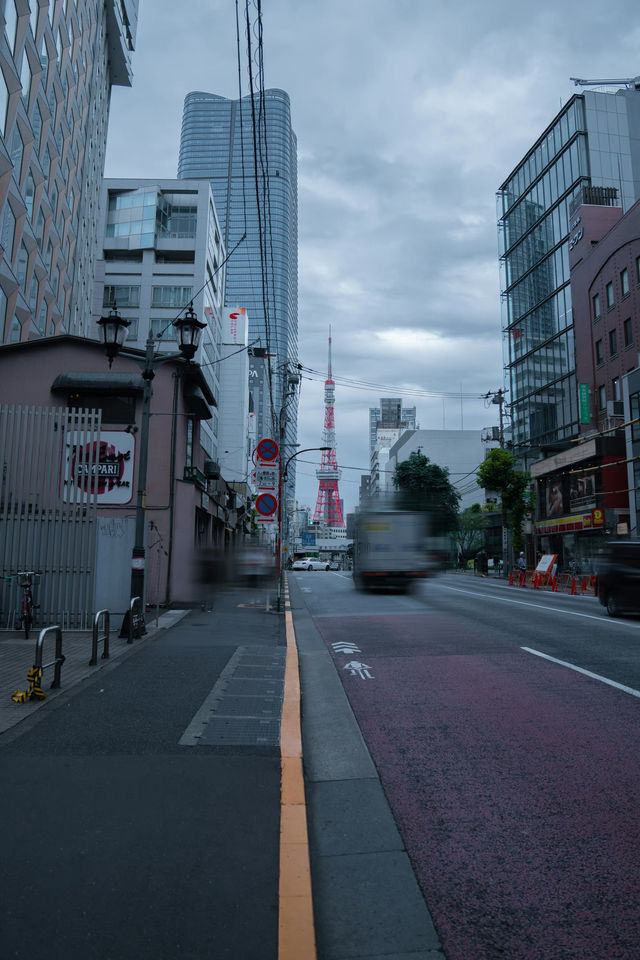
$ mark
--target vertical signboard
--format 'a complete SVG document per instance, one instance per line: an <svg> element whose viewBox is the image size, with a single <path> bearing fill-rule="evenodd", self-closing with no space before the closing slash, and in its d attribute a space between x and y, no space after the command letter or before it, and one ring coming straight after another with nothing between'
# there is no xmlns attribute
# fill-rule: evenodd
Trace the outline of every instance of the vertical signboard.
<svg viewBox="0 0 640 960"><path fill-rule="evenodd" d="M579 388L580 423L586 425L590 424L589 390L589 385L586 383L580 383Z"/></svg>

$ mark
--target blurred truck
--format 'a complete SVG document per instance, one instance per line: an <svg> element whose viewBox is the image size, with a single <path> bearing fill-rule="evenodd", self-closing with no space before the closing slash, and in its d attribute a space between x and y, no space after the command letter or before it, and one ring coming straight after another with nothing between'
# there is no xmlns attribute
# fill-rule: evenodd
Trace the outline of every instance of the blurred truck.
<svg viewBox="0 0 640 960"><path fill-rule="evenodd" d="M380 587L392 587L404 593L412 582L428 577L435 570L435 565L429 554L429 543L426 514L389 509L367 510L357 514L353 551L353 578L356 589L365 590Z"/></svg>

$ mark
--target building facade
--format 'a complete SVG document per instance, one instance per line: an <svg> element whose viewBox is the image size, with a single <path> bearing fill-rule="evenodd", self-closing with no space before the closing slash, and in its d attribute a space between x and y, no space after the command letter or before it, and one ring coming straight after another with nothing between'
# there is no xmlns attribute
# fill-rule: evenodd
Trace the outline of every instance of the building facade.
<svg viewBox="0 0 640 960"><path fill-rule="evenodd" d="M29 0L3 0L4 27L0 49L0 345L64 333L87 335L91 311L92 287L97 238L95 232L103 172L111 86L132 84L131 58L136 34L138 0L86 0L82 3Z"/></svg>
<svg viewBox="0 0 640 960"><path fill-rule="evenodd" d="M620 206L611 207L594 203L597 198L588 194L574 212L574 240L570 255L572 301L574 313L576 362L576 373L581 400L580 432L612 431L625 421L622 387L624 376L637 367L640 344L640 202L635 203L623 216Z"/></svg>
<svg viewBox="0 0 640 960"><path fill-rule="evenodd" d="M579 408L576 376L569 254L577 230L572 218L572 206L585 188L596 187L617 190L625 212L640 198L640 90L632 85L615 93L590 90L572 97L499 188L498 215L503 344L514 449L535 447L572 437L579 432Z"/></svg>
<svg viewBox="0 0 640 960"><path fill-rule="evenodd" d="M376 448L378 428L392 429L413 430L417 429L416 418L416 407L404 407L401 398L381 398L379 407L369 408L369 449L371 455Z"/></svg>
<svg viewBox="0 0 640 960"><path fill-rule="evenodd" d="M391 477L398 463L409 459L412 453L417 451L429 458L430 462L448 470L451 484L461 494L460 511L483 500L483 492L477 484L475 475L485 456L481 430L418 430L403 432L397 442L390 448L388 469Z"/></svg>
<svg viewBox="0 0 640 960"><path fill-rule="evenodd" d="M144 349L149 332L157 342L158 352L174 352L176 348L176 331L171 322L192 302L197 317L208 325L203 330L196 358L218 407L220 403L220 370L225 272L225 252L209 181L153 180L106 179L104 183L100 202L100 257L96 262L92 336L98 336L96 321L116 303L119 314L131 322L127 332L127 346ZM217 462L219 411L216 407L210 419L202 423L201 440L206 457Z"/></svg>
<svg viewBox="0 0 640 960"><path fill-rule="evenodd" d="M226 306L244 305L249 317L249 341L267 349L271 361L264 377L264 363L260 359L251 365L252 406L256 415L258 436L278 436L286 362L297 362L298 336L297 223L297 169L296 138L292 128L289 97L283 90L271 89L260 95L234 100L203 92L191 92L185 97L178 172L180 178L209 178L221 224L223 240L230 257L227 266ZM295 444L297 429L297 396L289 403L286 443ZM253 114L259 110L262 118L254 137Z"/></svg>

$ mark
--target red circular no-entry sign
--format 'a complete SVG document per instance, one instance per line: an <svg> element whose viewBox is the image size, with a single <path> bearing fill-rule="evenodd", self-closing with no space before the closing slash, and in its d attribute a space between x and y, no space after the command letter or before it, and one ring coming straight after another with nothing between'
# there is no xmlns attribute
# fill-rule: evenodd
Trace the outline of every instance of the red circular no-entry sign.
<svg viewBox="0 0 640 960"><path fill-rule="evenodd" d="M277 506L277 499L273 494L267 493L263 493L258 496L256 500L256 511L263 516L269 516L275 513Z"/></svg>
<svg viewBox="0 0 640 960"><path fill-rule="evenodd" d="M271 439L267 439L265 438L258 443L256 451L259 458L264 461L271 462L275 460L278 456L279 450L277 443Z"/></svg>

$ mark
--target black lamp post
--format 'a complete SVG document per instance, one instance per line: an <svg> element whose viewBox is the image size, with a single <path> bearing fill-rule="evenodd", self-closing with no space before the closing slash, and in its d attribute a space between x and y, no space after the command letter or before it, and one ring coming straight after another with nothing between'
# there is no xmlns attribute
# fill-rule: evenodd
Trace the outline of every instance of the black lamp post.
<svg viewBox="0 0 640 960"><path fill-rule="evenodd" d="M201 331L207 324L198 320L191 301L183 316L172 322L178 332L180 353L164 354L154 357L155 343L149 326L144 361L129 353L124 355L136 361L142 368L143 387L136 511L135 541L132 553L131 588L131 597L140 597L144 609L145 539L145 512L150 414L152 383L156 368L163 363L180 358L188 363L192 361L198 346ZM130 322L119 315L114 301L109 316L101 317L98 323L102 331L105 350L111 367L114 358L121 350Z"/></svg>

